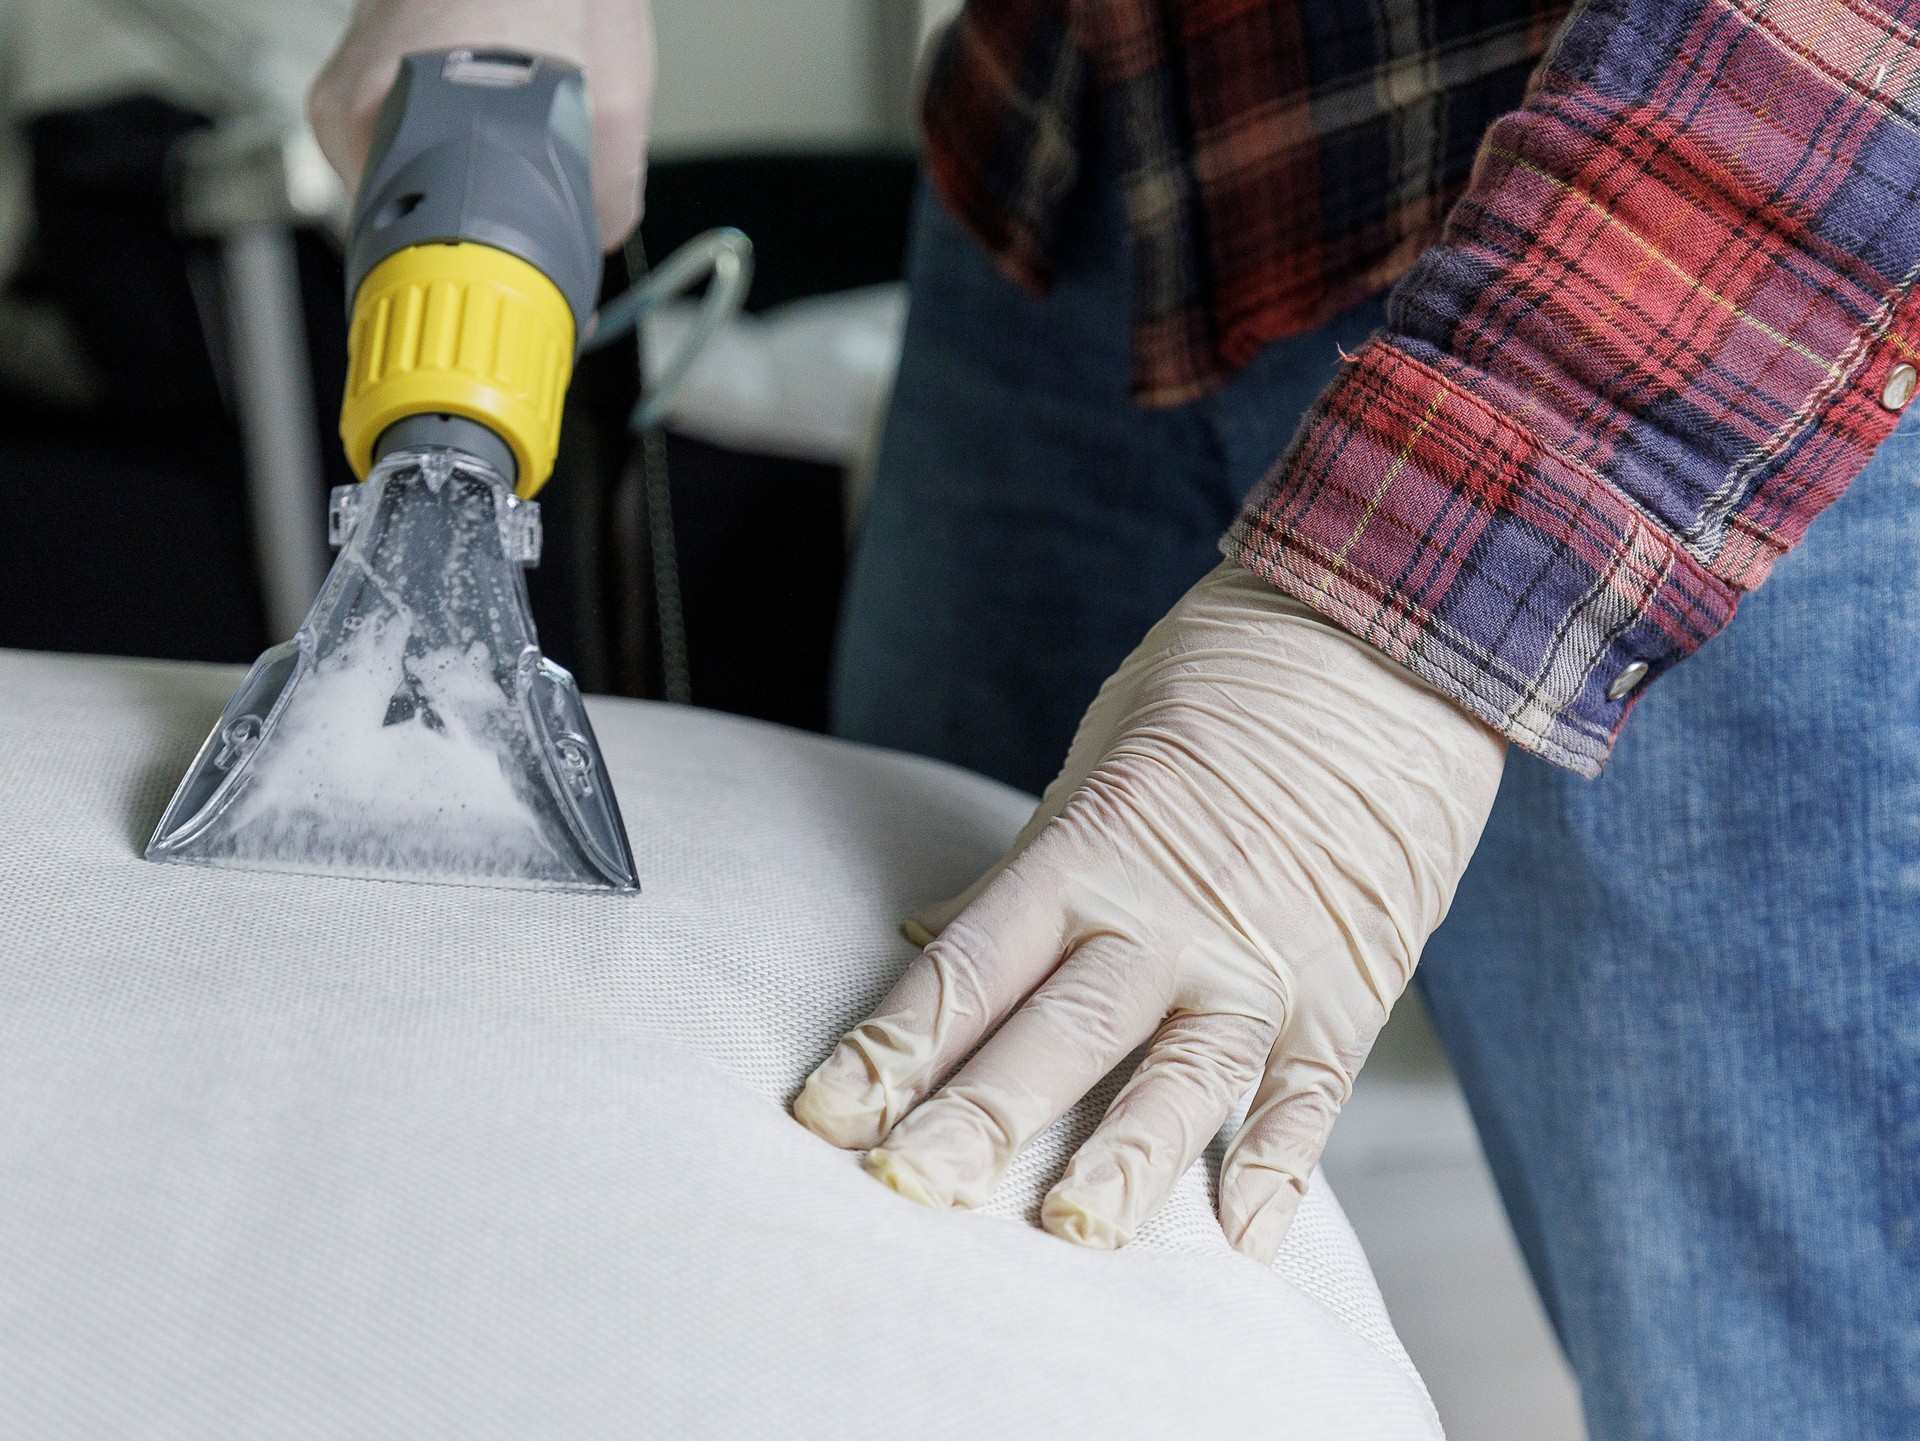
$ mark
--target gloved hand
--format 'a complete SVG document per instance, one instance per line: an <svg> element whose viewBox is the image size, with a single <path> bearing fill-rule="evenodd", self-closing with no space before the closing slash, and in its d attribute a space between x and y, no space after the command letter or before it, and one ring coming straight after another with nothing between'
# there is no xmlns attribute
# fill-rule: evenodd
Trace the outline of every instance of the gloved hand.
<svg viewBox="0 0 1920 1441"><path fill-rule="evenodd" d="M513 48L566 60L585 69L594 133L591 178L603 248L613 250L631 233L639 217L655 77L653 33L649 0L374 0L358 0L348 28L308 94L309 116L321 148L352 194L357 188L371 142L376 117L405 54L465 46Z"/></svg>
<svg viewBox="0 0 1920 1441"><path fill-rule="evenodd" d="M848 1034L804 1086L794 1115L837 1146L871 1149L866 1168L901 1193L932 1207L976 1207L987 1199L1015 1155L1150 1036L1146 1057L1043 1203L1044 1227L1069 1240L1106 1249L1123 1244L1155 1210L1256 1080L1259 1091L1224 1160L1219 1216L1232 1244L1264 1262L1277 1252L1352 1081L1449 901L1490 810L1503 765L1504 739L1382 655L1238 567L1224 563L1184 597L1103 688L1084 720L1064 768L1004 861L928 925L939 932L870 1019ZM930 1101L921 1098L996 1026L1000 1029Z"/></svg>

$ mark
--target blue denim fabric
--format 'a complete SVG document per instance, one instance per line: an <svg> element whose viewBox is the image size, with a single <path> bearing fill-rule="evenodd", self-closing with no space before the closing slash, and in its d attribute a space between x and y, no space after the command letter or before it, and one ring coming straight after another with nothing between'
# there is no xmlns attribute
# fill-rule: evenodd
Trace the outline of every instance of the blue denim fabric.
<svg viewBox="0 0 1920 1441"><path fill-rule="evenodd" d="M1644 697L1603 780L1589 783L1515 752L1488 832L1419 977L1468 1093L1526 1254L1582 1382L1593 1441L1920 1438L1920 407L1725 634ZM1096 686L1181 591L1215 562L1215 539L1331 371L1336 340L1350 349L1378 320L1371 306L1317 335L1273 346L1223 395L1169 412L1141 412L1128 401L1125 258L1116 208L1098 184L1083 188L1057 292L1040 302L1002 280L935 204L921 206L906 351L850 595L837 685L842 733L954 760L1036 791L1051 777Z"/></svg>
<svg viewBox="0 0 1920 1441"><path fill-rule="evenodd" d="M1589 783L1514 751L1488 831L1420 970L1424 992L1459 1071L1532 1270L1582 1380L1593 1437L1920 1438L1920 583L1920 407L1719 637L1651 689L1634 711L1606 774Z"/></svg>
<svg viewBox="0 0 1920 1441"><path fill-rule="evenodd" d="M1357 307L1321 332L1270 347L1220 395L1172 410L1142 411L1130 401L1129 290L1119 209L1109 186L1083 186L1063 228L1059 284L1043 301L1006 281L928 191L920 195L909 267L912 299L905 344L844 609L832 702L836 734L950 760L1037 793L1051 780L1096 689L1185 590L1219 563L1218 541L1258 476L1278 458L1304 409L1332 377L1341 345L1353 350L1384 320L1384 301Z"/></svg>

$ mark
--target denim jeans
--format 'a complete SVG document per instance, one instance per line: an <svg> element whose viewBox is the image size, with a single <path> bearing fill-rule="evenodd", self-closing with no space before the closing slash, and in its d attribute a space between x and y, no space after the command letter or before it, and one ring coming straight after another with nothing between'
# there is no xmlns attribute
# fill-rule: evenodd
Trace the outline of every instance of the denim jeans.
<svg viewBox="0 0 1920 1441"><path fill-rule="evenodd" d="M1717 640L1649 690L1632 715L1607 772L1591 783L1514 752L1487 833L1421 968L1425 993L1459 1072L1532 1271L1582 1380L1594 1437L1920 1437L1920 584L1920 425L1907 421Z"/></svg>
<svg viewBox="0 0 1920 1441"><path fill-rule="evenodd" d="M843 613L833 697L835 733L957 762L1037 794L1057 772L1079 720L1101 684L1182 593L1221 561L1217 545L1244 496L1283 448L1300 415L1334 374L1340 344L1353 349L1382 323L1383 301L1358 307L1321 332L1269 347L1221 394L1174 410L1141 411L1129 400L1128 284L1120 220L1109 186L1085 186L1064 227L1057 287L1043 302L1014 287L929 194L920 196L909 273L912 297L903 352Z"/></svg>
<svg viewBox="0 0 1920 1441"><path fill-rule="evenodd" d="M1722 635L1643 698L1603 779L1588 783L1516 751L1481 848L1418 975L1466 1090L1525 1253L1582 1385L1593 1441L1633 1438L1915 1438L1920 1426L1920 424L1906 424ZM906 347L847 605L835 700L842 734L952 760L1036 791L1051 777L1096 686L1185 587L1216 563L1215 541L1336 363L1380 318L1369 305L1308 336L1273 344L1221 395L1170 411L1142 412L1128 400L1127 257L1111 185L1083 185L1050 297L1028 297L997 274L936 203L922 202L911 266L913 302Z"/></svg>

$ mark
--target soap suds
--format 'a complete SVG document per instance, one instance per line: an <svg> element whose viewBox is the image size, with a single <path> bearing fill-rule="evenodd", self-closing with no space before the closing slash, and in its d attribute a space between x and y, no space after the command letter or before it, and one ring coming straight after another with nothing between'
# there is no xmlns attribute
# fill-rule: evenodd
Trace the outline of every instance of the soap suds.
<svg viewBox="0 0 1920 1441"><path fill-rule="evenodd" d="M391 621L366 627L306 673L250 764L246 785L225 818L226 852L232 859L280 868L347 874L562 879L569 871L546 839L542 818L515 787L507 766L517 764L511 739L520 727L495 676L491 653L482 642L408 655L405 623Z"/></svg>

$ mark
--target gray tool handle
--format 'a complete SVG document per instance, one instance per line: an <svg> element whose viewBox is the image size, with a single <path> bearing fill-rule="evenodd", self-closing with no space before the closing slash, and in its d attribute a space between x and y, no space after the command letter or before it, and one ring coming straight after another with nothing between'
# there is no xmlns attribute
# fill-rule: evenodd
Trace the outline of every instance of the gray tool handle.
<svg viewBox="0 0 1920 1441"><path fill-rule="evenodd" d="M575 317L576 333L583 333L598 293L601 267L589 169L591 130L583 73L565 62L515 51L462 49L406 55L381 111L349 230L346 271L348 309L363 279L378 263L401 249L432 242L475 241L514 254L537 267L561 290Z"/></svg>

